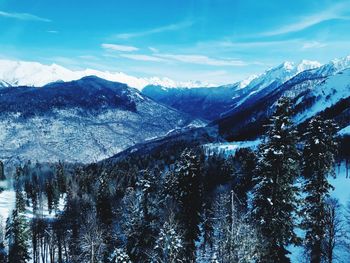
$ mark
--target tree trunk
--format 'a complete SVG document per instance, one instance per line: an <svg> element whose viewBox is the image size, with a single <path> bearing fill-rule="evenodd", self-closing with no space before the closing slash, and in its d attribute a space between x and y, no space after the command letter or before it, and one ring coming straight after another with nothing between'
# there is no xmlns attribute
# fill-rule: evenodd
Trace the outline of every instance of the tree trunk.
<svg viewBox="0 0 350 263"><path fill-rule="evenodd" d="M309 262L314 263L321 263L322 250L321 247L321 240L318 240L313 246L311 250L311 261Z"/></svg>

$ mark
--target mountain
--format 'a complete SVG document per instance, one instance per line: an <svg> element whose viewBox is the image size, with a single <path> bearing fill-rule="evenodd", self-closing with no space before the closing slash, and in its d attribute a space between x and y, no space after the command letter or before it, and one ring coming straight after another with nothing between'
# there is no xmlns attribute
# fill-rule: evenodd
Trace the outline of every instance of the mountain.
<svg viewBox="0 0 350 263"><path fill-rule="evenodd" d="M168 78L150 77L152 78L139 78L125 74L126 73L118 72L100 71L92 69L73 71L56 64L46 65L37 62L17 61L0 59L0 87L2 86L2 82L12 86L33 86L40 87L49 83L59 81L68 81L77 80L85 76L89 76L94 75L107 80L128 84L131 87L141 89L148 85L161 85L167 87L189 87L212 86L209 84L196 81L182 82L177 82Z"/></svg>
<svg viewBox="0 0 350 263"><path fill-rule="evenodd" d="M158 102L188 114L195 118L199 118L207 120L214 120L220 117L220 114L230 109L232 105L232 97L235 96L238 84L230 86L224 86L212 88L167 88L160 86L148 85L142 91L142 93L147 96Z"/></svg>
<svg viewBox="0 0 350 263"><path fill-rule="evenodd" d="M214 120L219 118L228 111L241 105L255 94L264 91L271 91L301 72L320 67L320 63L313 61L302 60L298 65L291 62L286 62L274 68L268 70L264 73L258 76L254 75L243 81L229 85L207 88L169 88L152 85L146 86L141 92L159 102L189 114L194 117L209 120Z"/></svg>
<svg viewBox="0 0 350 263"><path fill-rule="evenodd" d="M282 84L274 88L267 88L256 92L247 98L243 104L234 107L229 111L220 119L214 122L213 125L218 125L221 134L229 140L240 140L251 139L264 133L265 129L264 125L273 111L277 101L280 97L285 96L290 97L295 107L295 115L294 120L297 124L301 124L311 117L320 114L326 118L335 119L342 128L350 124L349 112L350 104L350 60L348 56L344 58L335 60L318 68L303 71Z"/></svg>
<svg viewBox="0 0 350 263"><path fill-rule="evenodd" d="M44 162L54 162L60 160L71 162L81 162L85 163L97 161L111 156L133 145L156 137L160 137L180 129L187 129L205 124L199 121L193 121L190 117L161 105L142 95L139 91L124 84L109 81L91 76L76 81L51 83L40 88L27 86L19 87L9 87L0 89L0 159L9 162L15 162L29 159Z"/></svg>
<svg viewBox="0 0 350 263"><path fill-rule="evenodd" d="M11 86L7 83L7 82L0 80L0 88L7 87Z"/></svg>

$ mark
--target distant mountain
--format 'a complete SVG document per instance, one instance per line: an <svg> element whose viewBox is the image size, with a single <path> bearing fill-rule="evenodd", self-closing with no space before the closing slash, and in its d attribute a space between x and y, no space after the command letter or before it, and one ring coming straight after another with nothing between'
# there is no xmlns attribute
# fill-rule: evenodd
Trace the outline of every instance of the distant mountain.
<svg viewBox="0 0 350 263"><path fill-rule="evenodd" d="M167 87L191 87L210 86L210 84L195 81L183 82L177 82L168 78L150 77L152 78L139 78L125 74L126 73L118 72L100 71L92 69L73 71L56 64L46 65L36 62L6 60L0 59L0 87L2 86L2 82L12 86L33 86L40 87L49 83L59 81L68 81L77 80L86 76L94 75L107 80L123 83L135 88L140 89L148 85L161 85Z"/></svg>
<svg viewBox="0 0 350 263"><path fill-rule="evenodd" d="M194 121L189 117L181 113L163 106L144 96L137 90L120 83L112 82L95 77L85 77L79 80L70 82L58 82L47 85L41 88L31 87L10 87L0 89L0 159L9 162L29 160L47 161L51 162L62 160L69 162L81 162L85 163L97 161L111 156L135 144L154 138L163 136L169 133L203 125L205 123L198 121Z"/></svg>
<svg viewBox="0 0 350 263"><path fill-rule="evenodd" d="M238 85L216 87L214 88L167 88L160 86L148 85L142 91L142 93L147 96L158 102L188 114L195 118L199 118L207 120L214 120L220 117L220 115L228 110L232 107L233 103L232 97L237 93L236 88L239 86Z"/></svg>
<svg viewBox="0 0 350 263"><path fill-rule="evenodd" d="M258 91L251 95L241 104L234 107L221 118L212 124L218 125L221 135L230 140L240 140L251 139L264 133L265 129L264 125L273 111L277 101L281 96L286 96L291 98L295 107L295 115L294 119L297 124L301 124L311 117L320 114L327 118L336 120L341 128L350 124L350 56L341 59L335 60L318 68L303 71L284 83L273 88L268 88Z"/></svg>
<svg viewBox="0 0 350 263"><path fill-rule="evenodd" d="M291 62L286 62L276 67L271 69L260 75L251 77L243 81L229 85L209 88L169 88L158 86L146 86L141 92L159 102L189 114L195 117L210 120L214 120L219 118L228 111L241 105L250 98L261 91L268 92L274 89L301 72L320 67L320 63L313 61L302 60L298 65Z"/></svg>
<svg viewBox="0 0 350 263"><path fill-rule="evenodd" d="M7 82L0 80L0 88L7 87L11 86L7 83Z"/></svg>

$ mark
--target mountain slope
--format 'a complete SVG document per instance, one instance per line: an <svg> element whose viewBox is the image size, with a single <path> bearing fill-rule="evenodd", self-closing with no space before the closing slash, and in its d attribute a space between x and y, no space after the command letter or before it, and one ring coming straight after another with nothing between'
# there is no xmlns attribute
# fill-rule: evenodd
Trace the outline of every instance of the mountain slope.
<svg viewBox="0 0 350 263"><path fill-rule="evenodd" d="M12 162L27 160L49 161L53 162L60 160L71 162L94 162L111 156L137 143L156 137L163 136L175 129L182 129L189 125L203 125L203 123L194 121L187 116L161 105L142 95L138 91L123 84L108 81L95 77L86 77L77 81L50 84L41 88L25 87L16 87L4 88L0 90L0 142L0 159Z"/></svg>
<svg viewBox="0 0 350 263"><path fill-rule="evenodd" d="M345 59L333 61L319 68L304 71L277 87L271 90L266 89L262 92L258 92L245 101L245 103L234 108L223 117L214 123L218 125L221 134L230 140L238 140L251 139L262 134L265 130L264 125L274 109L275 104L280 97L285 96L291 97L295 107L295 123L300 124L319 113L327 118L335 119L341 127L350 121L348 117L349 109L350 84L349 69L350 65L350 61L347 56Z"/></svg>

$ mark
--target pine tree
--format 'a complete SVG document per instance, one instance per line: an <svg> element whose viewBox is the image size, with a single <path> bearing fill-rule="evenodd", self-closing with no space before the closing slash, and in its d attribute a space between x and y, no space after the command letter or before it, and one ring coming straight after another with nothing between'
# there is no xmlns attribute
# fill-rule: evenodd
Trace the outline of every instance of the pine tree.
<svg viewBox="0 0 350 263"><path fill-rule="evenodd" d="M124 207L123 216L124 217L123 224L123 228L126 239L126 249L132 261L137 262L148 262L155 243L156 232L160 230L155 230L156 222L156 213L158 212L155 207L154 193L155 187L155 181L153 175L146 170L144 170L140 176L141 177L136 184L137 186L136 191L133 189L127 192L123 199L123 209Z"/></svg>
<svg viewBox="0 0 350 263"><path fill-rule="evenodd" d="M25 204L23 195L21 191L17 189L16 194L16 206L12 213L11 217L7 219L6 234L6 238L8 239L9 247L9 263L22 263L26 262L30 259L29 250L29 230L27 222L24 214L25 210Z"/></svg>
<svg viewBox="0 0 350 263"><path fill-rule="evenodd" d="M337 146L334 138L336 130L335 124L331 121L316 117L309 122L305 135L305 144L303 154L303 173L305 180L303 190L306 196L304 202L304 206L303 210L304 218L302 225L306 231L305 244L307 252L309 252L310 262L315 263L321 262L322 254L322 244L325 234L325 217L326 201L329 196L329 191L333 188L326 178L330 175L334 175L334 156L336 152Z"/></svg>
<svg viewBox="0 0 350 263"><path fill-rule="evenodd" d="M202 185L200 163L200 157L194 152L190 150L185 150L181 155L180 159L177 165L176 172L177 185L175 198L178 204L178 208L179 210L177 214L179 223L184 232L183 235L186 246L186 255L191 261L195 260L195 242L198 238L200 233L199 224L201 220L200 214L202 207Z"/></svg>
<svg viewBox="0 0 350 263"><path fill-rule="evenodd" d="M294 185L299 173L299 161L300 155L296 147L297 141L297 135L291 121L292 111L290 100L286 98L282 98L278 102L276 110L271 119L271 127L267 134L267 140L259 147L257 166L254 178L256 185L253 191L254 195L253 202L253 217L265 241L265 248L260 258L260 262L290 262L288 256L289 252L286 247L290 244L296 243L297 237L294 231L295 223L295 214L297 207L297 196L298 190Z"/></svg>

